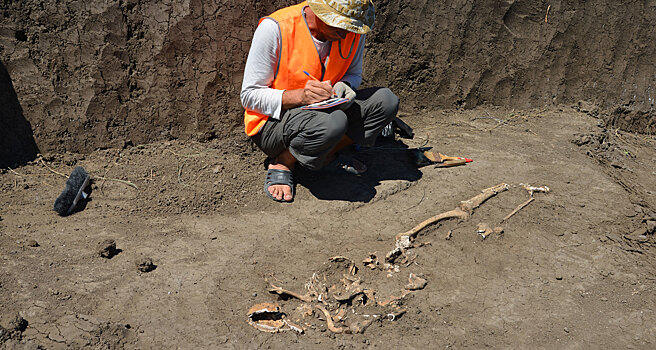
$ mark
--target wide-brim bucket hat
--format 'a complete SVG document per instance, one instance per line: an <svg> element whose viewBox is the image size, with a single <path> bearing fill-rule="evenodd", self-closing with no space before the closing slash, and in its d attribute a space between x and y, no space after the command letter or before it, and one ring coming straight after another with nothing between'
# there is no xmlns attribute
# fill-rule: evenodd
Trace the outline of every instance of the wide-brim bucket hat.
<svg viewBox="0 0 656 350"><path fill-rule="evenodd" d="M375 8L372 0L307 0L308 5L317 17L328 25L359 34L366 34L370 32L374 25L375 19Z"/></svg>

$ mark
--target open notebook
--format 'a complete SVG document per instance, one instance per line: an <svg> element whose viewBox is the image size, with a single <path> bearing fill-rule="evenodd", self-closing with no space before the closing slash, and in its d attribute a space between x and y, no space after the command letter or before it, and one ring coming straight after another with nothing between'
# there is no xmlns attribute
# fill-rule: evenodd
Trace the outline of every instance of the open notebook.
<svg viewBox="0 0 656 350"><path fill-rule="evenodd" d="M326 109L334 107L340 105L349 101L347 98L333 98L324 101L308 105L301 107L301 109L305 110Z"/></svg>

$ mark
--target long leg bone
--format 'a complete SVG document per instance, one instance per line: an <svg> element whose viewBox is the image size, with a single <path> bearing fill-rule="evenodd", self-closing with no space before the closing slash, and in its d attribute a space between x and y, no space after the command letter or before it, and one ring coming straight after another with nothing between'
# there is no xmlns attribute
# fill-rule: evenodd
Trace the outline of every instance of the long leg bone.
<svg viewBox="0 0 656 350"><path fill-rule="evenodd" d="M488 199L501 192L503 192L509 189L509 185L503 183L484 190L478 195L466 201L461 202L458 207L448 212L442 213L428 219L406 232L397 234L396 239L399 240L405 236L410 237L412 240L421 230L430 225L446 219L454 218L458 218L462 220L468 220L475 209Z"/></svg>
<svg viewBox="0 0 656 350"><path fill-rule="evenodd" d="M386 261L393 262L398 257L404 254L405 251L413 246L412 242L418 233L427 226L434 224L446 219L457 218L463 220L468 220L475 209L488 199L501 192L507 191L510 187L508 184L503 183L486 189L476 196L468 200L462 202L454 209L434 216L424 221L410 230L396 235L396 247L386 255Z"/></svg>

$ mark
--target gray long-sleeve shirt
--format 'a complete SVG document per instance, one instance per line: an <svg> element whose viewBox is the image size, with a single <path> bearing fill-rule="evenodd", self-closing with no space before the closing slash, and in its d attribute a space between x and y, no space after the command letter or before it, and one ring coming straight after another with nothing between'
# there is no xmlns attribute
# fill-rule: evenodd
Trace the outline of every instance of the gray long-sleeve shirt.
<svg viewBox="0 0 656 350"><path fill-rule="evenodd" d="M273 82L280 52L280 43L281 35L278 25L274 20L265 18L255 31L246 64L240 97L243 107L271 117L278 120L282 111L282 97L284 90L277 90L270 87ZM365 37L363 34L353 60L345 75L341 80L350 84L353 89L357 89L362 81L362 77ZM322 60L329 54L332 42L322 42L313 37Z"/></svg>

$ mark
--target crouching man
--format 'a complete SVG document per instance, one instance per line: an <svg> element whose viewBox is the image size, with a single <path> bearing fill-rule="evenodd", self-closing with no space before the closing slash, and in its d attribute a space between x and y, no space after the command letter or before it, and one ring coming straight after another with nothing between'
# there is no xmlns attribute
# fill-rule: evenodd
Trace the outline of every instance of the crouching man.
<svg viewBox="0 0 656 350"><path fill-rule="evenodd" d="M371 0L309 0L300 4L279 10L261 20L255 32L246 65L240 99L245 109L245 131L268 157L264 189L267 196L278 202L291 202L296 191L292 171L297 163L310 170L318 170L325 167L360 175L367 170L366 165L356 159L335 152L353 142L370 147L382 129L394 119L398 110L399 99L387 88L371 88L358 90L362 80L365 35L370 32L374 24L375 10ZM329 109L302 109L301 107L323 101L334 97L345 98L347 102Z"/></svg>

